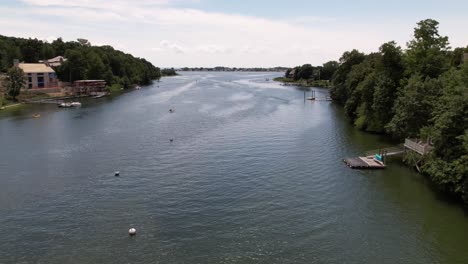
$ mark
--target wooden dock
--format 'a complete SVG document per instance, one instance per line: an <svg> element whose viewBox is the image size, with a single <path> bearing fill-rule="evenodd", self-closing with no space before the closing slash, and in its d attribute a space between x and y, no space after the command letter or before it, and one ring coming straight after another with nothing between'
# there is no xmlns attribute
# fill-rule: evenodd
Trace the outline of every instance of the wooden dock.
<svg viewBox="0 0 468 264"><path fill-rule="evenodd" d="M375 160L373 156L369 156L367 157L363 157L347 158L343 160L347 165L349 167L353 169L383 169L387 166L383 163Z"/></svg>
<svg viewBox="0 0 468 264"><path fill-rule="evenodd" d="M353 169L384 169L387 157L401 155L408 151L412 151L421 155L422 156L427 155L433 148L432 144L416 139L406 139L403 145L396 146L392 147L388 147L375 150L367 151L363 156L352 158L347 158L343 160L347 165L349 167ZM420 159L415 161L416 168L419 170L418 163L422 160ZM377 154L379 155L379 160L375 159Z"/></svg>

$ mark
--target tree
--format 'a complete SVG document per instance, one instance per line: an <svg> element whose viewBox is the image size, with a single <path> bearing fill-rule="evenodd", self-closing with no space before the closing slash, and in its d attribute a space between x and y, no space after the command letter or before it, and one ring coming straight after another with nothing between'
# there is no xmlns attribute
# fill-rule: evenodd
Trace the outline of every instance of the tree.
<svg viewBox="0 0 468 264"><path fill-rule="evenodd" d="M392 41L383 44L379 49L380 55L381 53L381 58L377 65L378 70L385 73L385 75L397 84L402 77L404 72L403 57L403 53L401 47L397 46L396 42Z"/></svg>
<svg viewBox="0 0 468 264"><path fill-rule="evenodd" d="M96 52L92 51L86 55L87 66L86 73L86 77L89 79L103 79L104 77L104 73L106 72L106 68L100 57Z"/></svg>
<svg viewBox="0 0 468 264"><path fill-rule="evenodd" d="M15 101L16 101L16 97L20 94L20 90L25 86L26 81L24 76L24 72L21 68L14 66L8 70L8 73L6 81L6 94L11 97Z"/></svg>
<svg viewBox="0 0 468 264"><path fill-rule="evenodd" d="M322 68L321 71L321 79L326 80L331 80L333 75L338 68L339 67L339 63L336 61L331 61L324 63Z"/></svg>
<svg viewBox="0 0 468 264"><path fill-rule="evenodd" d="M432 19L427 19L419 22L414 31L414 39L407 43L408 49L405 57L405 61L407 66L407 75L415 74L419 74L423 77L437 78L441 74L448 69L449 63L447 55L449 48L448 37L439 35L438 28L439 23Z"/></svg>
<svg viewBox="0 0 468 264"><path fill-rule="evenodd" d="M313 74L314 70L314 67L310 64L306 64L302 65L299 72L300 74L300 79L304 79L306 80L311 78Z"/></svg>
<svg viewBox="0 0 468 264"><path fill-rule="evenodd" d="M330 94L333 100L342 105L344 105L351 94L347 92L347 88L345 85L348 75L351 71L353 66L361 63L365 59L365 55L357 50L351 50L353 51L348 51L343 54L339 61L340 65L334 74L332 79L333 87L330 91Z"/></svg>
<svg viewBox="0 0 468 264"><path fill-rule="evenodd" d="M6 72L13 64L13 60L17 59L29 62L36 62L41 59L49 59L54 56L61 55L68 59L60 66L54 68L60 81L72 82L79 79L105 79L108 84L124 84L128 87L134 84L150 84L152 80L159 78L161 75L160 69L144 59L134 57L121 51L116 50L110 46L93 46L85 39L81 39L65 42L59 38L50 43L35 39L26 39L0 36L0 72Z"/></svg>
<svg viewBox="0 0 468 264"><path fill-rule="evenodd" d="M391 121L387 126L387 130L398 138L411 137L416 137L419 135L420 129L428 125L431 118L431 114L441 92L439 80L427 78L425 79L420 75L414 75L409 80L407 85L401 90L394 107L395 114Z"/></svg>
<svg viewBox="0 0 468 264"><path fill-rule="evenodd" d="M25 62L30 63L37 63L40 58L41 51L43 44L43 42L38 40L39 39L28 39L25 41L20 43L20 49L23 56L22 57Z"/></svg>
<svg viewBox="0 0 468 264"><path fill-rule="evenodd" d="M55 52L54 48L50 45L43 45L41 49L41 52L40 57L44 60L46 60L54 57L55 56Z"/></svg>
<svg viewBox="0 0 468 264"><path fill-rule="evenodd" d="M22 56L21 52L18 46L12 45L8 43L4 43L3 45L0 45L0 71L5 72L7 72L9 68L13 67L13 61L16 59L21 60Z"/></svg>
<svg viewBox="0 0 468 264"><path fill-rule="evenodd" d="M451 161L457 158L463 151L462 136L468 129L468 64L464 64L463 68L459 70L453 69L441 76L442 90L443 92L434 108L433 115L434 130L433 139L435 150L438 156L447 161Z"/></svg>

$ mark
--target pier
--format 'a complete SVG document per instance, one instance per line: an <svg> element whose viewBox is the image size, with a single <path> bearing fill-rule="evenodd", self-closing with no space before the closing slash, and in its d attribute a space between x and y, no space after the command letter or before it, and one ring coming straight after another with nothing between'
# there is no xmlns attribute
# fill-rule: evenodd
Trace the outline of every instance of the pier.
<svg viewBox="0 0 468 264"><path fill-rule="evenodd" d="M395 147L391 147L383 148L376 150L366 151L365 155L357 157L343 159L344 163L349 167L353 169L383 169L387 166L385 164L387 157L392 156L403 154L405 150L402 145Z"/></svg>
<svg viewBox="0 0 468 264"><path fill-rule="evenodd" d="M419 154L421 158L414 160L415 165L418 170L420 170L418 165L420 162L423 156L427 155L433 148L430 142L426 142L418 139L405 139L405 143L399 146L383 148L375 150L367 151L365 152L364 156L343 159L347 166L353 169L382 169L386 167L385 165L387 157L399 155L403 154L409 151Z"/></svg>
<svg viewBox="0 0 468 264"><path fill-rule="evenodd" d="M347 166L353 169L383 169L387 166L384 163L377 160L372 156L367 156L369 157L363 157L347 158L343 160Z"/></svg>

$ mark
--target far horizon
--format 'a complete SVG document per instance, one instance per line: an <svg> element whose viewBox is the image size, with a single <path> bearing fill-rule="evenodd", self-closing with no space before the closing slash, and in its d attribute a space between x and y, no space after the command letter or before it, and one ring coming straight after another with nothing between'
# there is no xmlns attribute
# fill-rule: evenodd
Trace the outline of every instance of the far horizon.
<svg viewBox="0 0 468 264"><path fill-rule="evenodd" d="M272 3L263 0L231 3L221 3L211 0L178 0L142 1L134 2L121 0L96 3L82 0L7 0L0 5L2 35L51 41L61 36L66 41L86 38L94 45L109 45L138 57L145 58L159 67L214 67L218 66L243 68L256 67L291 67L308 63L316 66L331 60L338 60L342 53L355 48L366 53L377 51L381 44L394 40L403 48L412 37L416 23L427 18L432 18L440 22L440 34L448 36L452 48L467 46L468 40L464 27L468 22L465 12L468 8L468 3L464 1L395 1L391 3L367 0L356 3L324 3L317 1L297 1L293 7L286 2Z"/></svg>

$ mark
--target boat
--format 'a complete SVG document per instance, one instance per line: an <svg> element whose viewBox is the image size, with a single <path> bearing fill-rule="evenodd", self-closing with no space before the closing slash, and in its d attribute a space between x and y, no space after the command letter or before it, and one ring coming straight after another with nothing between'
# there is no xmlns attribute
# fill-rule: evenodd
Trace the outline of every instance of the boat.
<svg viewBox="0 0 468 264"><path fill-rule="evenodd" d="M141 86L136 86L135 88L136 90L140 90L141 88Z"/></svg>
<svg viewBox="0 0 468 264"><path fill-rule="evenodd" d="M103 92L105 93L98 93L94 96L92 97L96 99L98 98L101 98L109 94L107 93Z"/></svg>
<svg viewBox="0 0 468 264"><path fill-rule="evenodd" d="M65 108L77 107L81 107L81 103L79 102L63 102L58 104L58 107Z"/></svg>
<svg viewBox="0 0 468 264"><path fill-rule="evenodd" d="M59 102L58 107L63 108L67 108L71 107L71 103L61 102L63 103L60 103Z"/></svg>
<svg viewBox="0 0 468 264"><path fill-rule="evenodd" d="M31 117L35 118L39 118L41 115L39 114L35 114Z"/></svg>

